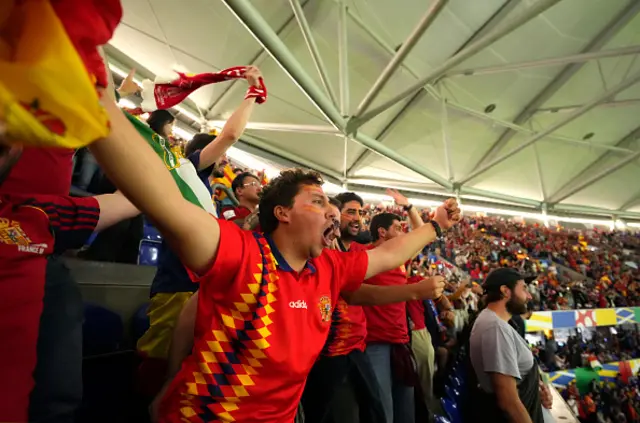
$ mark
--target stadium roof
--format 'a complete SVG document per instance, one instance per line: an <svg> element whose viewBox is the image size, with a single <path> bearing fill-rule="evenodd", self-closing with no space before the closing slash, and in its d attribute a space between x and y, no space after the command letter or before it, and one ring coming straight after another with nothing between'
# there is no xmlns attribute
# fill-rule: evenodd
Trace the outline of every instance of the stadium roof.
<svg viewBox="0 0 640 423"><path fill-rule="evenodd" d="M391 186L433 194L453 193L472 201L484 199L563 213L593 214L640 219L640 0L433 0L422 2L406 0L123 0L124 19L106 52L112 65L123 70L136 65L144 78L166 73L177 66L192 73L211 72L242 64L256 64L262 69L269 91L269 101L256 109L240 148L263 153L280 165L299 164L319 170L339 184L351 186ZM246 88L241 82L207 86L192 95L179 116L194 131L201 129L203 115L210 126L220 126L238 104Z"/></svg>

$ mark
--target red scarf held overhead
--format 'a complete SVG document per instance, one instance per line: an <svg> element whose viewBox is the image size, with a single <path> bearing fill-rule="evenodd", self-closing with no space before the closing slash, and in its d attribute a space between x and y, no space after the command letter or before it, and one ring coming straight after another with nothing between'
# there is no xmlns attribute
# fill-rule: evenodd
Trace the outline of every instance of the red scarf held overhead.
<svg viewBox="0 0 640 423"><path fill-rule="evenodd" d="M178 78L166 83L156 83L153 87L153 95L157 109L168 109L180 103L196 90L206 85L234 79L244 79L247 66L237 66L214 73L205 73L193 75L188 75L177 71ZM267 97L267 90L262 78L259 79L260 87L250 86L245 97L246 98L256 98L256 102L260 104L266 101Z"/></svg>

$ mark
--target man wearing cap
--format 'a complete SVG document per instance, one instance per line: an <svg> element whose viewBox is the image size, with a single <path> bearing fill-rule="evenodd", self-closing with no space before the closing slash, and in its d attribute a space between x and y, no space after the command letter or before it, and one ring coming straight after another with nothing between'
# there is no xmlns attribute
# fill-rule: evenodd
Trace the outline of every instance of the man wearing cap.
<svg viewBox="0 0 640 423"><path fill-rule="evenodd" d="M499 268L491 272L485 280L484 285L487 306L477 317L472 330L470 340L470 354L471 364L477 377L478 395L472 395L474 413L482 414L488 422L544 423L540 393L540 379L538 367L526 342L508 322L515 315L524 314L527 310L527 303L531 298L526 285L524 276L512 268Z"/></svg>

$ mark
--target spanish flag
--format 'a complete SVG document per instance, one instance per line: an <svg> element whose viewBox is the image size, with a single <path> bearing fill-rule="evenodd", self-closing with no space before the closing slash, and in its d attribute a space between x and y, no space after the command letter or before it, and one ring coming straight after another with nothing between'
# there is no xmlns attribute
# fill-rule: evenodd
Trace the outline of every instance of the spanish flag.
<svg viewBox="0 0 640 423"><path fill-rule="evenodd" d="M82 56L76 50L72 40L49 0L4 0L0 6L0 85L0 118L6 122L8 139L27 145L76 148L86 145L98 138L106 136L109 132L107 113L101 108L95 85L98 77L89 73ZM84 3L77 0L55 0L57 6L67 6L71 3L79 5ZM97 55L97 46L92 45Z"/></svg>

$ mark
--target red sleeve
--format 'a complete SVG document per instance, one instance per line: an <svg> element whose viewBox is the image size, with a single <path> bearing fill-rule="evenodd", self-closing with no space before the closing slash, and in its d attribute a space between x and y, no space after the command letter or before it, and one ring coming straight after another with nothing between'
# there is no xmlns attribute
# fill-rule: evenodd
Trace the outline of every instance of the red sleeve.
<svg viewBox="0 0 640 423"><path fill-rule="evenodd" d="M325 250L332 264L334 273L334 278L340 291L352 292L357 290L363 282L368 268L368 255L366 251L357 251L343 252L331 250Z"/></svg>
<svg viewBox="0 0 640 423"><path fill-rule="evenodd" d="M220 228L220 239L217 254L209 270L204 275L199 276L188 270L190 276L193 281L202 284L206 284L215 283L217 288L227 286L232 283L242 266L243 256L249 253L251 242L257 245L256 241L253 235L250 231L243 231L233 222L218 219L218 223Z"/></svg>
<svg viewBox="0 0 640 423"><path fill-rule="evenodd" d="M73 197L55 196L41 195L26 201L23 205L37 208L43 211L48 217L50 226L55 238L54 251L58 253L71 249L77 249L82 247L94 231L99 219L100 211L98 201L92 197L79 198Z"/></svg>

